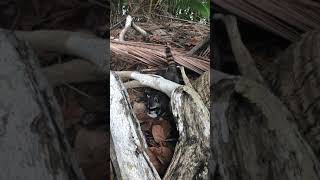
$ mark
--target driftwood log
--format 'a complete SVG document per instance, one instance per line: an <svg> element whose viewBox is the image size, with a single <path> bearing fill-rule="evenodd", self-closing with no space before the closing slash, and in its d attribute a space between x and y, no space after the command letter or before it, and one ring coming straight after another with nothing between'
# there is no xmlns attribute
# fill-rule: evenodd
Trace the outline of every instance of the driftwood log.
<svg viewBox="0 0 320 180"><path fill-rule="evenodd" d="M293 180L304 179L313 180L320 179L320 163L315 153L317 149L311 142L305 132L301 131L302 127L310 125L317 129L317 121L308 122L300 117L306 117L310 120L315 120L316 114L308 113L307 109L312 109L312 113L317 111L317 93L318 88L316 79L317 75L315 70L318 66L309 66L309 64L317 64L318 57L315 49L319 47L317 42L318 36L310 36L293 46L270 67L265 68L265 72L259 72L249 52L241 41L241 37L237 28L235 18L231 16L220 17L226 25L232 48L236 61L243 76L232 76L212 71L211 104L212 109L211 116L211 139L210 179L252 179L267 180L272 179ZM301 48L303 44L310 44L310 51ZM316 143L316 135L311 138ZM301 69L299 65L308 64ZM300 106L304 107L301 112Z"/></svg>
<svg viewBox="0 0 320 180"><path fill-rule="evenodd" d="M160 178L151 163L147 155L147 147L142 133L140 129L138 121L133 113L132 113L126 90L121 80L118 75L123 78L130 78L138 81L143 85L159 90L171 97L171 104L179 134L179 140L176 146L173 159L163 179L208 179L209 142L210 128L209 121L209 112L199 95L191 88L186 86L182 86L167 80L158 76L141 74L136 72L112 72L110 75L110 93L111 97L110 108L111 106L110 123L112 144L111 149L111 158L117 177L121 179L158 179Z"/></svg>
<svg viewBox="0 0 320 180"><path fill-rule="evenodd" d="M0 163L0 180L6 180L13 179L20 180L24 179L41 180L45 179L50 180L61 180L84 179L78 165L74 160L71 153L71 149L62 128L62 114L53 94L52 90L37 64L37 59L31 48L23 42L19 40L10 32L0 30L0 65L1 69L0 74L1 79L0 84L0 108Z"/></svg>
<svg viewBox="0 0 320 180"><path fill-rule="evenodd" d="M285 105L264 86L251 80L239 77L225 76L213 80L213 92L214 96L212 102L213 112L211 112L211 147L212 157L210 165L210 179L250 179L268 180L272 179L293 180L304 179L315 180L320 178L319 170L320 170L319 162L309 145L298 130L291 112L287 109Z"/></svg>
<svg viewBox="0 0 320 180"><path fill-rule="evenodd" d="M309 143L319 159L320 159L320 96L320 73L319 75L320 67L320 31L316 30L305 34L301 40L293 44L279 57L262 70L262 73L272 91L287 105L288 109L292 112L301 132Z"/></svg>

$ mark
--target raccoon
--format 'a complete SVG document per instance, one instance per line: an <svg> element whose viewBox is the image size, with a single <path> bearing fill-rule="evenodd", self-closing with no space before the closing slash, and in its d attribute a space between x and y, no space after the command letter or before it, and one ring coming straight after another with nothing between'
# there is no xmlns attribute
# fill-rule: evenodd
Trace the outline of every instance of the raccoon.
<svg viewBox="0 0 320 180"><path fill-rule="evenodd" d="M159 117L163 117L169 114L170 112L170 98L165 94L159 91L153 90L146 92L147 97L147 101L148 115L151 117L155 118ZM167 66L165 70L163 71L158 71L156 74L168 80L178 83L181 81L179 79L177 67L173 57L169 43L167 43L165 49L166 58L167 62Z"/></svg>

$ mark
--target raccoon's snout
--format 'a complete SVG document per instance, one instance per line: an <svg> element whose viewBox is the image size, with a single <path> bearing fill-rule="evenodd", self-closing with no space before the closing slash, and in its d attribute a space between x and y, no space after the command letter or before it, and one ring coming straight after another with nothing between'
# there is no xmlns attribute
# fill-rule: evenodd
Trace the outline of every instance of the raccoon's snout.
<svg viewBox="0 0 320 180"><path fill-rule="evenodd" d="M148 113L148 117L149 116L152 118L157 118L158 116L158 114L154 111L148 111L147 115Z"/></svg>

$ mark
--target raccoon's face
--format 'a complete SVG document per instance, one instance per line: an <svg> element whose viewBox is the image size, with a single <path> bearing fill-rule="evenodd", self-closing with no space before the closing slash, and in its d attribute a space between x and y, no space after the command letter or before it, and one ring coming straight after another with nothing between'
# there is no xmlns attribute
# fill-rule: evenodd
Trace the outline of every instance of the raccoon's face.
<svg viewBox="0 0 320 180"><path fill-rule="evenodd" d="M160 100L161 97L160 96L157 92L156 94L150 93L152 94L147 94L147 103L148 113L147 113L150 117L154 118L159 117L162 113L163 109L162 111L162 106Z"/></svg>

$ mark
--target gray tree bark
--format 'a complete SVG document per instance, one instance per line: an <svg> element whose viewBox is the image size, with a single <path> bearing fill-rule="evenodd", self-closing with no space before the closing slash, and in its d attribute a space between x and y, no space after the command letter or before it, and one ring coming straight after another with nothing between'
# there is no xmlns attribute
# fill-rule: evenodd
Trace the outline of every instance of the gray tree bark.
<svg viewBox="0 0 320 180"><path fill-rule="evenodd" d="M320 179L320 166L319 161L307 142L300 133L297 127L292 114L280 100L261 84L244 78L236 77L225 77L214 82L213 97L213 111L211 114L211 146L212 158L210 162L210 179L217 179L230 180L247 179L274 180L278 179L285 180L315 180Z"/></svg>
<svg viewBox="0 0 320 180"><path fill-rule="evenodd" d="M36 62L37 58L30 48L24 42L20 41L10 32L0 30L0 37L0 100L0 180L73 180L84 179L83 175L71 154L71 150L62 128L62 115L51 88L48 84Z"/></svg>
<svg viewBox="0 0 320 180"><path fill-rule="evenodd" d="M317 120L319 96L319 84L317 80L318 75L316 70L319 69L319 35L311 34L292 46L277 60L272 63L261 72L256 68L254 60L243 43L236 24L236 19L231 16L216 16L222 19L226 25L233 52L241 73L242 77L229 76L225 74L214 72L213 77L212 99L211 126L211 151L213 155L210 164L210 179L236 180L241 179L278 180L315 180L320 179L320 164L315 152L318 152L318 124Z"/></svg>

